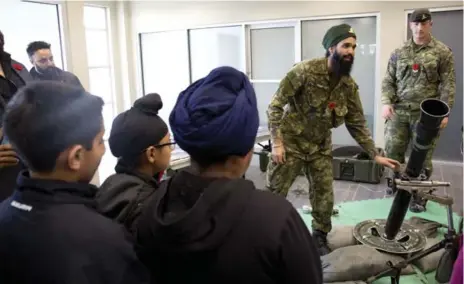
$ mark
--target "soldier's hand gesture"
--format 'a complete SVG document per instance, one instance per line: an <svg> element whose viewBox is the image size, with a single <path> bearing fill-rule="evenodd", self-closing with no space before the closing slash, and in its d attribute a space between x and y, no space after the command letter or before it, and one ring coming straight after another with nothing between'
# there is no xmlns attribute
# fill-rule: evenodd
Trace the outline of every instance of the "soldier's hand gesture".
<svg viewBox="0 0 464 284"><path fill-rule="evenodd" d="M280 164L286 163L285 162L285 152L284 145L281 143L277 144L274 144L272 147L272 159L275 163Z"/></svg>
<svg viewBox="0 0 464 284"><path fill-rule="evenodd" d="M393 169L395 171L399 171L400 167L400 163L398 161L388 158L377 155L374 159L377 164Z"/></svg>
<svg viewBox="0 0 464 284"><path fill-rule="evenodd" d="M390 105L384 105L382 109L382 117L387 120L392 118L393 114L394 111L392 106Z"/></svg>

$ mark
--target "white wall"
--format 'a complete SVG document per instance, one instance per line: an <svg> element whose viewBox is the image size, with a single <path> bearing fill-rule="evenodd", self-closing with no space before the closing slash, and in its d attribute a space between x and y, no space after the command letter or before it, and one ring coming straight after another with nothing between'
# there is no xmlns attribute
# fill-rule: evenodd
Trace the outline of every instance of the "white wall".
<svg viewBox="0 0 464 284"><path fill-rule="evenodd" d="M390 54L394 49L402 44L406 33L405 10L423 7L429 8L448 7L463 7L463 1L409 1L361 1L357 2L337 1L261 1L251 2L247 1L187 2L179 2L175 1L165 2L131 1L128 7L131 20L128 28L132 31L132 55L129 59L136 63L130 64L137 68L132 70L131 89L138 96L142 95L139 54L138 53L138 33L189 28L219 24L236 23L283 19L368 13L380 13L379 31L380 41L379 54L379 73L376 80L380 83L385 71ZM379 87L375 95L377 119L375 125L375 134L377 146L383 147L384 143L383 126L384 124L380 115L381 107Z"/></svg>

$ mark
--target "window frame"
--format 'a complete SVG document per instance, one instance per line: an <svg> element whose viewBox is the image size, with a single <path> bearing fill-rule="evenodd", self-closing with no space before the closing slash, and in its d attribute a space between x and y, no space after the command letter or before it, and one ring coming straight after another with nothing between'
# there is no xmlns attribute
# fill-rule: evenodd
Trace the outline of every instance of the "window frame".
<svg viewBox="0 0 464 284"><path fill-rule="evenodd" d="M87 57L87 60L89 79L90 84L90 70L101 69L106 69L110 75L110 93L111 91L110 101L105 101L104 104L106 106L110 105L112 113L112 121L115 117L117 108L116 107L117 98L116 97L114 61L112 45L110 8L106 6L93 4L84 3L84 14L85 12L85 8L92 8L103 9L105 12L105 28L92 28L86 27L85 20L85 16L83 20L84 28L87 39L87 31L105 31L105 39L107 43L107 64L99 65L92 65ZM107 134L105 134L104 141L108 141L109 137L109 132L107 129ZM88 47L87 43L85 47ZM98 94L93 94L98 96Z"/></svg>

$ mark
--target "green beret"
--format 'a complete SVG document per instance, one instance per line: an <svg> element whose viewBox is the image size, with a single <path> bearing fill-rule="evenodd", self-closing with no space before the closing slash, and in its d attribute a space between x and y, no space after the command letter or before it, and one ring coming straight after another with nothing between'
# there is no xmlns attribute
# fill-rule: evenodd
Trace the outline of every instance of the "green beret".
<svg viewBox="0 0 464 284"><path fill-rule="evenodd" d="M410 22L424 22L432 19L432 17L430 11L427 9L417 9L413 11L413 12L410 16Z"/></svg>
<svg viewBox="0 0 464 284"><path fill-rule="evenodd" d="M333 26L327 31L323 39L322 44L326 50L342 41L347 38L352 37L356 38L356 35L353 29L350 25L344 24L340 24L342 25Z"/></svg>

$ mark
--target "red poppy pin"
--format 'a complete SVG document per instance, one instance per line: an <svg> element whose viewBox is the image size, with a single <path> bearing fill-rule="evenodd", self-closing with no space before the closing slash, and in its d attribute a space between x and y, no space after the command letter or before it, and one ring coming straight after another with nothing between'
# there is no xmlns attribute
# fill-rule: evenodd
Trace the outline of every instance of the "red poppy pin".
<svg viewBox="0 0 464 284"><path fill-rule="evenodd" d="M416 63L412 65L412 68L413 72L418 72L419 68L419 64Z"/></svg>
<svg viewBox="0 0 464 284"><path fill-rule="evenodd" d="M331 111L332 110L336 107L336 103L334 102L329 102L328 107Z"/></svg>
<svg viewBox="0 0 464 284"><path fill-rule="evenodd" d="M23 66L19 64L14 64L12 65L15 70L19 71L23 70Z"/></svg>

